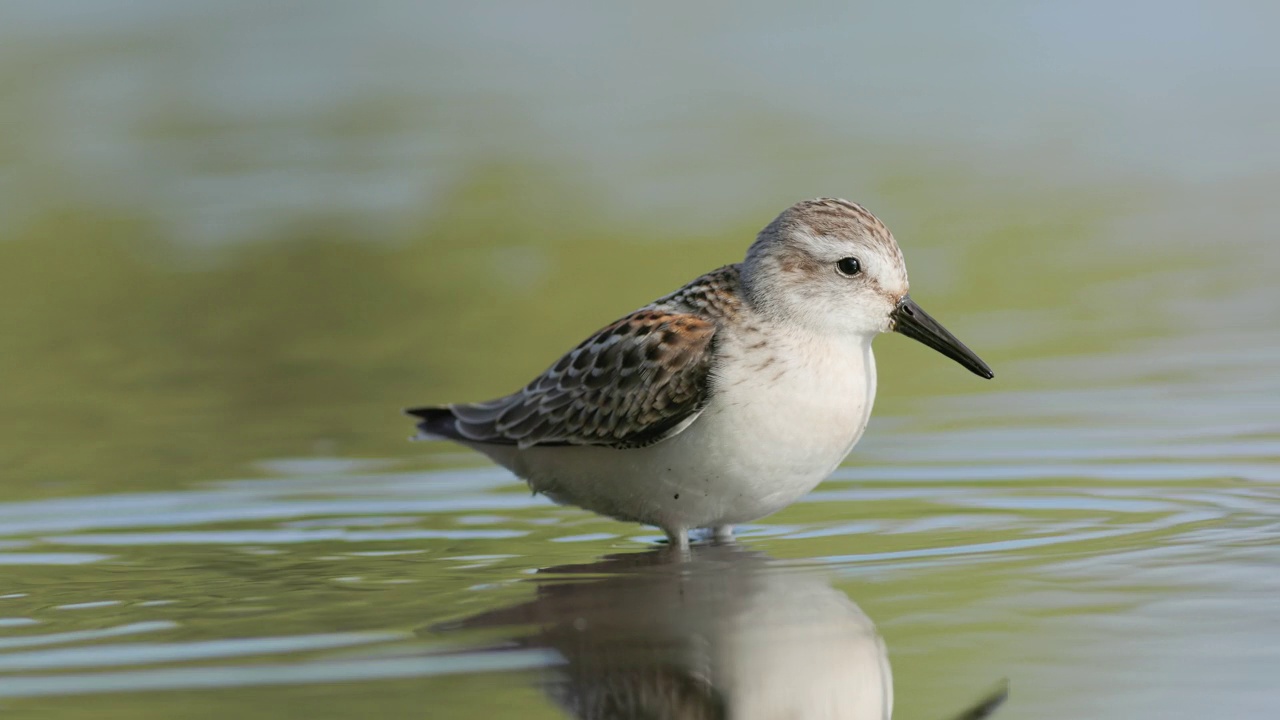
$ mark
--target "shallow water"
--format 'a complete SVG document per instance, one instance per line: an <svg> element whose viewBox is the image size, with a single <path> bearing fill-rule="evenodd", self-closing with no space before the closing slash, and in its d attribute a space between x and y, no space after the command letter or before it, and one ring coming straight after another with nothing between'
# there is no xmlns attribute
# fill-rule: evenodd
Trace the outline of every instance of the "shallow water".
<svg viewBox="0 0 1280 720"><path fill-rule="evenodd" d="M743 717L859 717L952 718L1010 688L997 716L1047 718L1273 717L1280 702L1280 383L1276 115L1271 9L1184 4L1023 9L980 3L925 24L908 9L718 15L625 12L564 3L536 14L515 3L445 8L386 1L367 13L315 2L311 12L201 2L8 8L0 32L0 87L10 128L0 139L0 478L0 714L16 717ZM915 299L985 357L998 376L986 383L901 336L877 340L881 389L872 425L850 460L803 502L740 530L740 543L670 558L655 531L552 505L479 457L445 444L409 444L400 406L493 396L518 386L593 329L710 268L738 259L755 230L795 198L847 194L881 214L905 247Z"/></svg>
<svg viewBox="0 0 1280 720"><path fill-rule="evenodd" d="M1149 408L1168 401L1193 417L1213 417L1231 405L1232 426L1134 427L1124 412L1075 428L1101 401L1085 391L1069 400L1032 393L995 393L936 404L928 421L880 422L852 463L796 507L742 530L739 548L700 547L689 563L662 565L657 533L554 506L523 491L502 472L445 452L409 462L311 459L264 461L252 478L198 483L175 491L92 495L1 504L0 691L8 711L76 714L87 700L104 715L260 716L422 712L432 717L558 717L557 707L687 707L701 718L727 707L747 718L774 706L810 708L820 699L865 713L879 707L890 684L901 717L950 717L1009 678L1013 701L1040 717L1154 717L1176 705L1189 714L1263 716L1273 701L1272 672L1280 658L1275 618L1280 503L1276 420L1217 388L1181 383L1175 398L1146 397Z"/></svg>

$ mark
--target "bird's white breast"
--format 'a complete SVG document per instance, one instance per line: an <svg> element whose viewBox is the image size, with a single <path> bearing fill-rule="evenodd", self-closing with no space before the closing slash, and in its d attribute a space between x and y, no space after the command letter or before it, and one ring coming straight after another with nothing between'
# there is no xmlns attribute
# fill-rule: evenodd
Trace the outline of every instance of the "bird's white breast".
<svg viewBox="0 0 1280 720"><path fill-rule="evenodd" d="M762 348L759 334L727 339L723 351L724 362L717 367L713 398L697 422L673 441L702 453L706 472L716 474L726 512L732 522L742 522L774 512L803 496L834 470L865 431L874 399L876 377L870 339L854 338L821 339L801 334L782 334L768 339Z"/></svg>

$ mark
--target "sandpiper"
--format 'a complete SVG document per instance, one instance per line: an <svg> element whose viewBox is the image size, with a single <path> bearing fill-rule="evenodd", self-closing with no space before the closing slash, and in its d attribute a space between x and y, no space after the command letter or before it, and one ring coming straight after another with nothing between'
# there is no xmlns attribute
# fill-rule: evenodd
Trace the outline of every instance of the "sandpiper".
<svg viewBox="0 0 1280 720"><path fill-rule="evenodd" d="M876 370L871 344L876 335L892 330L913 338L951 358L983 378L994 377L988 365L910 299L903 255L886 225L859 204L840 199L822 198L800 202L785 210L758 234L743 262L719 268L597 331L518 392L494 400L406 410L418 419L419 439L446 438L480 451L554 501L661 528L675 547L687 547L690 529L711 528L718 540L732 538L733 526L771 515L809 492L845 459L867 427L876 389Z"/></svg>

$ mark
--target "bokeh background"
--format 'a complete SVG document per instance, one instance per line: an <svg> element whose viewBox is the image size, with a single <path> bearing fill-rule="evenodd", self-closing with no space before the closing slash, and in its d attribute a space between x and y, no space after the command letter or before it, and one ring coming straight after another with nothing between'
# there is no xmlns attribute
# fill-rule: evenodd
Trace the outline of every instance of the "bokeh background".
<svg viewBox="0 0 1280 720"><path fill-rule="evenodd" d="M1267 2L649 4L144 0L0 1L0 517L0 641L164 622L153 638L190 664L181 644L288 633L406 630L472 606L516 600L527 569L644 546L643 531L532 500L508 477L449 445L409 445L401 406L494 396L513 390L596 327L741 254L758 229L792 201L829 194L863 202L893 228L909 259L913 296L996 368L987 383L899 336L877 342L881 374L876 418L861 448L823 494L749 531L770 554L839 567L837 584L877 622L892 651L902 717L936 717L1000 676L1012 676L1021 717L1262 717L1279 702L1274 606L1280 442L1280 209L1280 53L1273 42L1280 8ZM70 662L18 657L0 668L0 689L18 711L71 717L93 698L124 718L187 712L242 716L438 707L429 717L480 717L544 702L513 675L474 671L462 681L370 680L336 689L283 681L269 689L146 693L117 677L99 697L94 674L137 661L106 649ZM386 580L356 602L334 588L354 577ZM351 535L368 525L417 529L392 538ZM331 568L327 557L363 557L361 570ZM430 559L391 566L378 551ZM217 667L264 661L253 649Z"/></svg>

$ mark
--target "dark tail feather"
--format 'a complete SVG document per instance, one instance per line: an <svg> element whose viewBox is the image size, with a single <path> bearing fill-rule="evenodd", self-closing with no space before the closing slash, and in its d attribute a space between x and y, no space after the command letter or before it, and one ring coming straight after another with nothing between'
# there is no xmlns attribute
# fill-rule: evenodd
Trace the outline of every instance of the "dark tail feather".
<svg viewBox="0 0 1280 720"><path fill-rule="evenodd" d="M416 426L420 433L412 439L418 440L427 439L462 439L457 427L457 419L449 407L418 407L404 410L405 414L419 419Z"/></svg>

